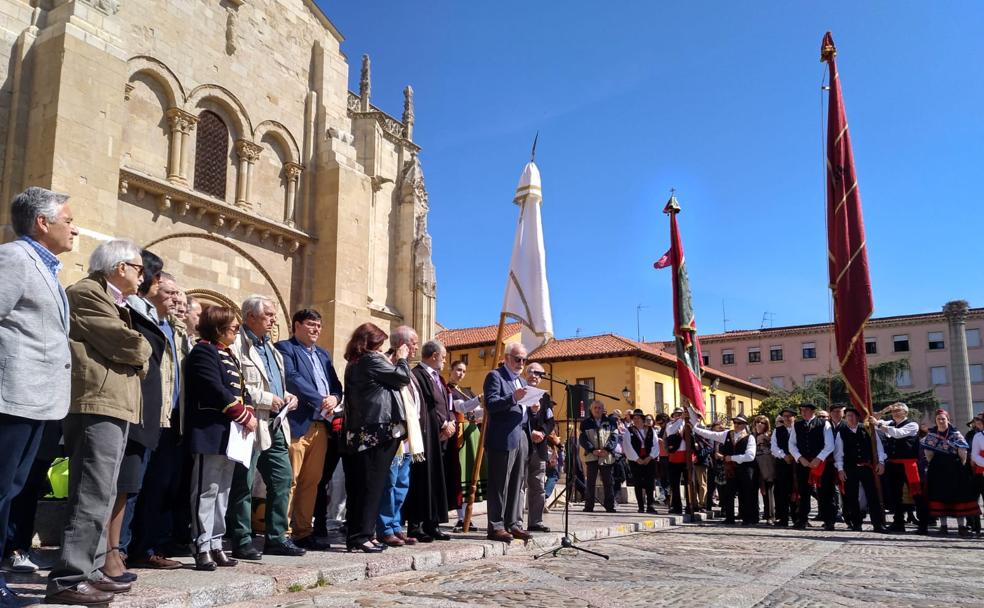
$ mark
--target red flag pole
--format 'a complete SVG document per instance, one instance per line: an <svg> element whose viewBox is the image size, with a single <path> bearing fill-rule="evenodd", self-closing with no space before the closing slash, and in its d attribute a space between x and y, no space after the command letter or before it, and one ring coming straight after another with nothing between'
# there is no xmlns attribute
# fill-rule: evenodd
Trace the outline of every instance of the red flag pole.
<svg viewBox="0 0 984 608"><path fill-rule="evenodd" d="M839 365L853 405L863 414L870 438L873 462L878 458L864 337L864 328L873 311L873 300L866 246L862 207L840 80L835 57L837 53L831 33L827 31L821 44L821 61L829 64L829 88L826 171L827 175L827 214L829 283L834 302L834 331ZM879 475L873 476L880 498L882 493Z"/></svg>

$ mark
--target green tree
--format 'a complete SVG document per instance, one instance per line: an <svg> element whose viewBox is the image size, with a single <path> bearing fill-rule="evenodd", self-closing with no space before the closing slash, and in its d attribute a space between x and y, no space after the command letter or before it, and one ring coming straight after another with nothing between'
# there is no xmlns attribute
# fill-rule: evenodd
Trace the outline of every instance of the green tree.
<svg viewBox="0 0 984 608"><path fill-rule="evenodd" d="M851 404L844 377L838 373L833 375L819 377L804 385L795 384L791 389L773 388L770 396L761 402L758 413L767 416L771 421L783 409L788 407L796 411L799 403L810 402L823 410L836 403ZM876 412L897 401L904 401L910 408L910 418L919 419L922 413L930 412L938 407L939 402L933 390L919 391L900 391L896 385L896 379L900 374L909 370L908 360L903 359L869 365L869 382L873 407Z"/></svg>

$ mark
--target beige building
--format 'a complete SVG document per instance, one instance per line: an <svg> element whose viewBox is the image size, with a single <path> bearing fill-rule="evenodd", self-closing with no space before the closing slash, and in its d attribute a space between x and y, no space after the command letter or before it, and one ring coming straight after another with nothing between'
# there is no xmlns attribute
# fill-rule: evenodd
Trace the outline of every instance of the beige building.
<svg viewBox="0 0 984 608"><path fill-rule="evenodd" d="M65 285L82 277L87 256L99 242L116 237L129 238L161 255L181 285L206 302L236 304L252 293L268 294L279 303L278 334L287 335L289 315L299 307L315 307L325 316L324 344L338 357L353 327L370 320L387 329L402 322L414 325L424 340L433 335L436 284L427 225L428 200L413 132L413 90L407 86L401 120L372 105L369 59L363 58L360 93L348 92L349 64L341 49L342 36L312 0L0 0L0 161L2 168L1 224L10 239L8 200L30 184L70 193L81 234L76 250L66 257Z"/></svg>
<svg viewBox="0 0 984 608"><path fill-rule="evenodd" d="M953 346L945 312L938 312L874 318L869 321L865 333L866 351L869 365L902 358L908 360L910 371L896 378L898 387L905 390L934 390L944 409L954 405L954 385L969 376L973 411L984 412L984 346L981 341L984 330L984 308L972 308L966 311L966 324L963 331L967 347L967 369L961 378L952 364ZM822 323L751 330L739 330L699 337L705 362L738 377L762 386L780 386L787 389L808 383L818 376L838 372L835 349L832 339L832 323Z"/></svg>

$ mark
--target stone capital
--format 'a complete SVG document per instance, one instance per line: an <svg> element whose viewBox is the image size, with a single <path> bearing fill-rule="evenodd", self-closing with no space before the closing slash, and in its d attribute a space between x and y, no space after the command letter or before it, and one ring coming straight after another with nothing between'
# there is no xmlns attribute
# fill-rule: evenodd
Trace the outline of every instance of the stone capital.
<svg viewBox="0 0 984 608"><path fill-rule="evenodd" d="M288 181L297 181L299 177L304 169L303 165L296 163L292 162L288 162L284 164L284 174Z"/></svg>
<svg viewBox="0 0 984 608"><path fill-rule="evenodd" d="M236 140L236 149L240 158L250 163L255 162L259 157L263 149L262 146L248 140L242 139Z"/></svg>
<svg viewBox="0 0 984 608"><path fill-rule="evenodd" d="M969 305L967 301L963 300L954 300L946 303L943 308L943 313L949 323L965 323L969 309Z"/></svg>
<svg viewBox="0 0 984 608"><path fill-rule="evenodd" d="M170 108L164 113L173 131L178 130L184 133L188 133L193 130L198 121L198 117L190 113L178 108Z"/></svg>

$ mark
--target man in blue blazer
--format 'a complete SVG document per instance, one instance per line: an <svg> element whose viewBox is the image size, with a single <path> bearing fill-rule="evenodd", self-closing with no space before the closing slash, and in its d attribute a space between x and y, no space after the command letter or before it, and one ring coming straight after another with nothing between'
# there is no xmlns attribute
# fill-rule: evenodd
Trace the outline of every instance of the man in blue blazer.
<svg viewBox="0 0 984 608"><path fill-rule="evenodd" d="M529 415L526 407L518 402L526 395L526 384L522 374L528 351L521 343L511 343L506 346L504 363L487 375L484 384L484 391L488 423L485 440L488 468L488 539L509 542L514 538L528 541L532 536L522 529L522 490L527 468L527 461L530 442Z"/></svg>
<svg viewBox="0 0 984 608"><path fill-rule="evenodd" d="M327 548L314 537L312 524L318 492L323 491L322 476L329 479L340 457L336 446L329 438L334 411L341 401L343 393L342 385L334 369L330 355L316 344L322 329L322 318L318 310L302 309L294 314L292 320L292 338L275 345L283 356L287 390L298 397L298 407L286 415L291 437L289 452L294 478L294 485L288 509L293 542L302 548L320 550Z"/></svg>

